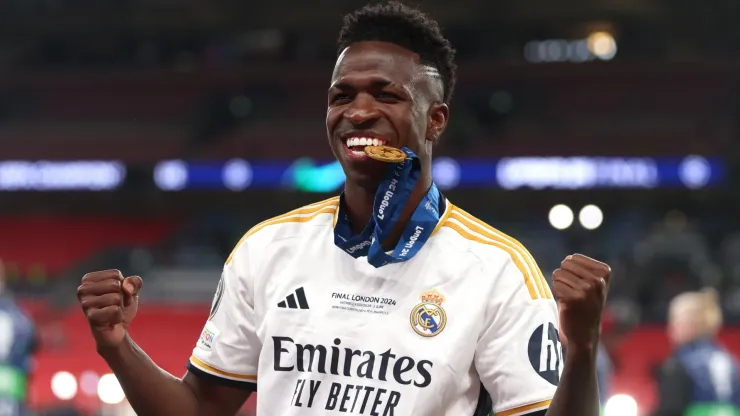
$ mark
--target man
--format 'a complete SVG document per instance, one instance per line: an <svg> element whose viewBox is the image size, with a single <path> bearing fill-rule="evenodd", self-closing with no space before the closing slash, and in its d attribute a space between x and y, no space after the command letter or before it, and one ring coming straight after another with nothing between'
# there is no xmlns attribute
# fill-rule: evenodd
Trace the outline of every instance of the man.
<svg viewBox="0 0 740 416"><path fill-rule="evenodd" d="M658 381L659 389L659 405L655 415L660 416L702 416L719 415L736 416L740 415L740 367L730 353L717 343L716 336L722 324L722 316L716 293L712 289L699 292L686 292L673 299L670 305L668 331L675 350L660 369Z"/></svg>
<svg viewBox="0 0 740 416"><path fill-rule="evenodd" d="M448 107L455 80L454 52L435 23L418 11L394 2L366 7L346 17L339 39L339 54L330 84L326 123L329 142L347 177L344 194L263 222L248 232L227 259L210 314L182 380L160 370L125 332L135 314L141 278L123 276L117 270L86 274L77 292L100 352L118 377L134 409L141 415L233 415L251 393L259 388L257 410L259 415L307 415L348 413L366 415L510 415L591 416L599 413L596 361L600 318L610 271L607 265L580 255L569 256L555 273L552 293L529 253L517 242L466 213L439 194L431 179L431 152L448 123ZM567 335L571 344L564 364L558 337L558 325Z"/></svg>
<svg viewBox="0 0 740 416"><path fill-rule="evenodd" d="M0 416L13 416L25 414L24 408L28 389L28 378L31 362L31 355L37 348L38 344L33 324L19 308L5 288L5 270L2 261L0 261Z"/></svg>

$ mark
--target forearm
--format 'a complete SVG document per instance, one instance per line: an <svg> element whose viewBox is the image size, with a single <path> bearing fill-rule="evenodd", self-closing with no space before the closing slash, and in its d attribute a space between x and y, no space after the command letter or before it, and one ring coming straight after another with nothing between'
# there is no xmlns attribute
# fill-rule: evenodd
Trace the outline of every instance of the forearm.
<svg viewBox="0 0 740 416"><path fill-rule="evenodd" d="M98 351L108 364L118 379L124 391L129 402L139 416L169 416L173 415L184 416L196 416L198 407L196 398L192 390L180 379L163 370L154 363L143 350L139 348L131 338L127 335L121 346L114 349L107 349Z"/></svg>
<svg viewBox="0 0 740 416"><path fill-rule="evenodd" d="M598 416L600 412L597 372L597 356L598 348L568 348L566 353L565 366L555 395L545 416Z"/></svg>

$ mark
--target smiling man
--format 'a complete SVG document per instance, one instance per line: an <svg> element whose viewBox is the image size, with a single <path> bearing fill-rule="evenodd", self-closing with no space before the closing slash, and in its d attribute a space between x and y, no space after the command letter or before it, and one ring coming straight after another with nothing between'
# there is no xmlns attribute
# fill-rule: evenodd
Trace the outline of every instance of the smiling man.
<svg viewBox="0 0 740 416"><path fill-rule="evenodd" d="M340 36L337 62L330 81L326 122L329 144L347 176L343 194L263 222L246 233L227 260L207 322L192 354L183 380L161 371L136 345L126 331L135 315L142 281L138 276L124 277L117 269L86 274L77 292L100 352L118 377L134 409L141 415L233 415L253 391L258 391L258 415L327 415L347 413L362 415L511 415L593 416L598 414L596 359L600 322L610 271L607 265L581 255L568 256L553 276L552 292L531 255L519 242L466 213L444 197L431 180L432 149L446 128L455 77L454 51L435 23L418 11L393 2L364 8L346 17ZM567 336L569 347L564 361L558 331Z"/></svg>

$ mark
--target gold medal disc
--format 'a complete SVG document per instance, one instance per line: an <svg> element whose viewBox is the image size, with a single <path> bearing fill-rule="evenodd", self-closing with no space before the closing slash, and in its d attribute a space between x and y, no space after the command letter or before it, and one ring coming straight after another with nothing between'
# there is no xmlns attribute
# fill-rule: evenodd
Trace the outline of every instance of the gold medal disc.
<svg viewBox="0 0 740 416"><path fill-rule="evenodd" d="M382 162L391 163L399 163L404 161L407 157L406 153L400 149L389 146L383 145L381 146L366 146L364 149L365 154L371 158Z"/></svg>

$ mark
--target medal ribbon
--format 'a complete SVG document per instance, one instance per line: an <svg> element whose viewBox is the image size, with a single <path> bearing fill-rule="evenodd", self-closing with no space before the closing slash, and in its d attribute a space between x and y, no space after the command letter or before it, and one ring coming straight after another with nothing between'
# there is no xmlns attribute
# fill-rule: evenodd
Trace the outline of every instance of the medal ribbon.
<svg viewBox="0 0 740 416"><path fill-rule="evenodd" d="M428 192L416 208L398 243L390 254L385 253L381 246L395 227L402 212L420 176L421 168L419 158L409 149L405 147L401 149L407 154L407 158L402 162L389 166L386 176L380 184L374 200L372 218L360 234L353 236L344 207L344 194L341 195L337 222L334 232L334 241L337 246L355 258L367 255L369 263L375 267L381 267L388 264L406 261L416 255L430 237L440 218L438 210L440 195L436 185L432 184Z"/></svg>

